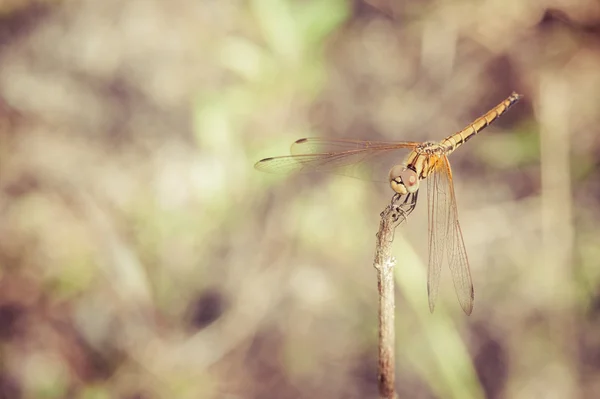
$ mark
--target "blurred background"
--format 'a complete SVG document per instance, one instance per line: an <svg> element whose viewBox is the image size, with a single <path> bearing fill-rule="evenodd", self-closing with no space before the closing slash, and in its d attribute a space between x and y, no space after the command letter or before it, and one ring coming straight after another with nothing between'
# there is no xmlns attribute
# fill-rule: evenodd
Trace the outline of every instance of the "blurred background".
<svg viewBox="0 0 600 399"><path fill-rule="evenodd" d="M451 156L460 219L475 286L475 308L466 318L456 299L448 269L444 266L436 312L429 314L426 289L427 223L425 194L409 220L397 229L393 250L396 258L397 389L401 398L600 398L600 2L591 0L529 2L518 0L451 1L331 0L129 0L5 0L0 3L0 398L377 398L377 293L373 254L380 213L392 198L389 186L335 175L268 175L252 167L260 158L288 154L291 142L306 136L408 141L439 140L462 128L515 91L526 95L510 112Z"/></svg>

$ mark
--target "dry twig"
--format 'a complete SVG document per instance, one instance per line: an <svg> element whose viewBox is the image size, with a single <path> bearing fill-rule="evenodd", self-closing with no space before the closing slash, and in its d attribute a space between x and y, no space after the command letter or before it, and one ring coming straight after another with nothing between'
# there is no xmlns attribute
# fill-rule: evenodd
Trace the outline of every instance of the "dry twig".
<svg viewBox="0 0 600 399"><path fill-rule="evenodd" d="M377 238L374 266L377 271L378 277L379 305L379 353L378 376L379 393L381 398L390 399L395 399L395 340L394 317L395 306L394 289L394 273L395 260L391 255L391 245L393 241L395 228L403 222L414 207L414 202L409 202L407 198L401 203L402 197L396 193L391 202L381 214L381 220Z"/></svg>

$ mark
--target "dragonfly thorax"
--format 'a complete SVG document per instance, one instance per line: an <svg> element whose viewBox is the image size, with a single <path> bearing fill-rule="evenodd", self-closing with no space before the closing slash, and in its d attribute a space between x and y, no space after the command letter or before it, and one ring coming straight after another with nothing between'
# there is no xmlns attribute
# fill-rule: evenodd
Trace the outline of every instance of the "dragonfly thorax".
<svg viewBox="0 0 600 399"><path fill-rule="evenodd" d="M404 195L417 192L419 187L419 179L417 174L413 169L408 168L404 165L396 165L390 170L389 177L390 185L393 190L400 195Z"/></svg>
<svg viewBox="0 0 600 399"><path fill-rule="evenodd" d="M431 168L433 164L430 160L439 158L444 153L445 149L440 143L432 142L425 142L416 146L412 152L408 156L403 164L394 166L390 171L389 176L390 185L393 190L400 195L404 195L417 192L419 188L419 181L425 178L429 175Z"/></svg>
<svg viewBox="0 0 600 399"><path fill-rule="evenodd" d="M439 155L445 151L445 148L438 142L429 141L421 144L415 147L415 152L420 155L422 154L427 155Z"/></svg>

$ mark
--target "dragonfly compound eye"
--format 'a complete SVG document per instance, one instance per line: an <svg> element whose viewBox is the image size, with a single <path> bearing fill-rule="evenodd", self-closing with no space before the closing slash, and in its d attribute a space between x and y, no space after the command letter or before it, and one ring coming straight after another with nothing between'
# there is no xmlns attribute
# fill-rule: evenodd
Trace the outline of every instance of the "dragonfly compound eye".
<svg viewBox="0 0 600 399"><path fill-rule="evenodd" d="M419 182L417 174L413 170L409 169L402 165L396 165L390 170L389 177L390 185L393 190L397 193L403 195L416 192L418 189L418 184Z"/></svg>

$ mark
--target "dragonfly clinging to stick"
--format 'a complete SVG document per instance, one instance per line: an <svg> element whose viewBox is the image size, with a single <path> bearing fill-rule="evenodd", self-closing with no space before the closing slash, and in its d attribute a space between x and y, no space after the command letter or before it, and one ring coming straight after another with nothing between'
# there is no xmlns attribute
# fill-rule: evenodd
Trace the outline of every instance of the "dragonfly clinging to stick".
<svg viewBox="0 0 600 399"><path fill-rule="evenodd" d="M447 137L440 142L385 142L342 139L305 138L296 141L291 148L292 155L267 158L261 160L254 165L257 170L274 173L305 172L329 172L353 175L353 166L374 160L388 153L393 153L397 150L411 150L403 162L392 167L387 178L392 189L410 203L409 212L416 206L420 181L427 179L428 205L429 254L427 283L430 312L433 312L438 293L441 269L445 253L450 268L458 300L464 312L469 316L473 310L474 293L469 264L459 222L451 168L447 157L453 152L502 115L523 96L514 92L510 96L460 131Z"/></svg>

